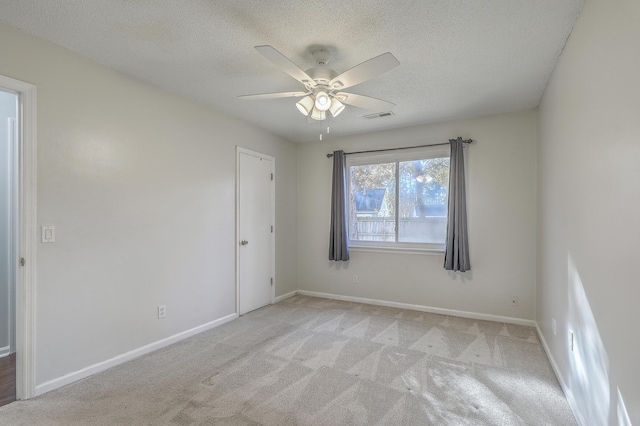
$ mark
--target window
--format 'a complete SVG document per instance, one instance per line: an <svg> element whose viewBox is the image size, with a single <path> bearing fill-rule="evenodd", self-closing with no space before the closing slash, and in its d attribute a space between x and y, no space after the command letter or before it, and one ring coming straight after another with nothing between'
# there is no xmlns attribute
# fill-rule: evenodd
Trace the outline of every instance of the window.
<svg viewBox="0 0 640 426"><path fill-rule="evenodd" d="M349 243L351 247L403 250L444 250L447 220L449 165L449 147L439 146L380 154L349 155L346 160L348 193L347 200Z"/></svg>

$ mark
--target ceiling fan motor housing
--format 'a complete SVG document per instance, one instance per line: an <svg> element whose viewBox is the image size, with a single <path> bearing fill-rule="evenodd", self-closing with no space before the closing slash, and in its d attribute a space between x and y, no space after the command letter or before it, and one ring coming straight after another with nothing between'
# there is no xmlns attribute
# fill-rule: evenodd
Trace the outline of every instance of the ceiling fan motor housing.
<svg viewBox="0 0 640 426"><path fill-rule="evenodd" d="M338 75L335 71L325 66L321 66L317 67L313 67L305 71L314 81L317 85L321 85L328 86L328 84L332 79Z"/></svg>

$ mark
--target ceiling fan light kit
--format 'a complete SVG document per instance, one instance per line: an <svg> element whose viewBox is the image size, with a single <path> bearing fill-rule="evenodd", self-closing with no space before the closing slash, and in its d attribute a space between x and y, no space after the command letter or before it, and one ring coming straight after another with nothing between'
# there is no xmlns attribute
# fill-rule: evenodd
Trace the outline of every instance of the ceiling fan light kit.
<svg viewBox="0 0 640 426"><path fill-rule="evenodd" d="M320 110L315 107L314 107L311 114L311 118L315 120L321 121L326 119L326 112L322 110Z"/></svg>
<svg viewBox="0 0 640 426"><path fill-rule="evenodd" d="M321 91L314 95L308 95L306 96L296 103L296 106L301 113L305 116L309 116L315 120L322 120L326 119L326 111L329 110L332 116L335 117L341 113L346 106L335 97L331 97L326 93ZM317 110L317 112L313 114L313 110Z"/></svg>
<svg viewBox="0 0 640 426"><path fill-rule="evenodd" d="M318 110L325 111L329 109L331 105L331 99L330 99L328 94L323 91L320 91L316 93L315 106Z"/></svg>
<svg viewBox="0 0 640 426"><path fill-rule="evenodd" d="M367 96L344 92L335 93L336 91L356 85L375 77L399 65L399 61L389 52L383 54L368 60L340 74L326 66L330 58L330 53L328 49L318 49L311 53L317 66L304 71L281 53L271 46L255 46L256 50L280 68L305 86L306 92L288 92L272 93L238 96L242 99L273 99L289 97L304 97L296 103L297 109L304 115L319 121L325 120L327 109L334 118L345 109L345 104L367 109L389 109L395 106L393 103Z"/></svg>
<svg viewBox="0 0 640 426"><path fill-rule="evenodd" d="M303 115L308 116L314 106L315 102L314 98L312 96L308 95L296 103L296 106L298 109Z"/></svg>
<svg viewBox="0 0 640 426"><path fill-rule="evenodd" d="M344 109L345 105L336 98L334 97L331 101L331 105L329 109L329 110L334 118L335 117L341 113Z"/></svg>

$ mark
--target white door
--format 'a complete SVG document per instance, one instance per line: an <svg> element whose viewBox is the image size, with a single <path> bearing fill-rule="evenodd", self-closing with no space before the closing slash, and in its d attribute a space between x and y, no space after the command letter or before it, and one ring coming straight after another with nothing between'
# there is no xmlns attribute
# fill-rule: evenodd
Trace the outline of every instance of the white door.
<svg viewBox="0 0 640 426"><path fill-rule="evenodd" d="M241 315L271 303L273 299L274 255L274 182L273 178L274 158L240 148L238 148L238 181L237 190L238 210L237 214L238 222L237 232L238 262L238 282L239 314Z"/></svg>

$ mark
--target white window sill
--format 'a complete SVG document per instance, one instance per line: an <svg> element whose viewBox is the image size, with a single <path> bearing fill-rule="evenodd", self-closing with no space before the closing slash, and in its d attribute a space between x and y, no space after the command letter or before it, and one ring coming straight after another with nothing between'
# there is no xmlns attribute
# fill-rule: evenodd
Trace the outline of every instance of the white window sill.
<svg viewBox="0 0 640 426"><path fill-rule="evenodd" d="M445 250L443 249L426 248L404 247L391 247L369 246L351 245L350 243L349 248L350 251L363 252L386 253L403 254L411 254L434 255L444 255Z"/></svg>

